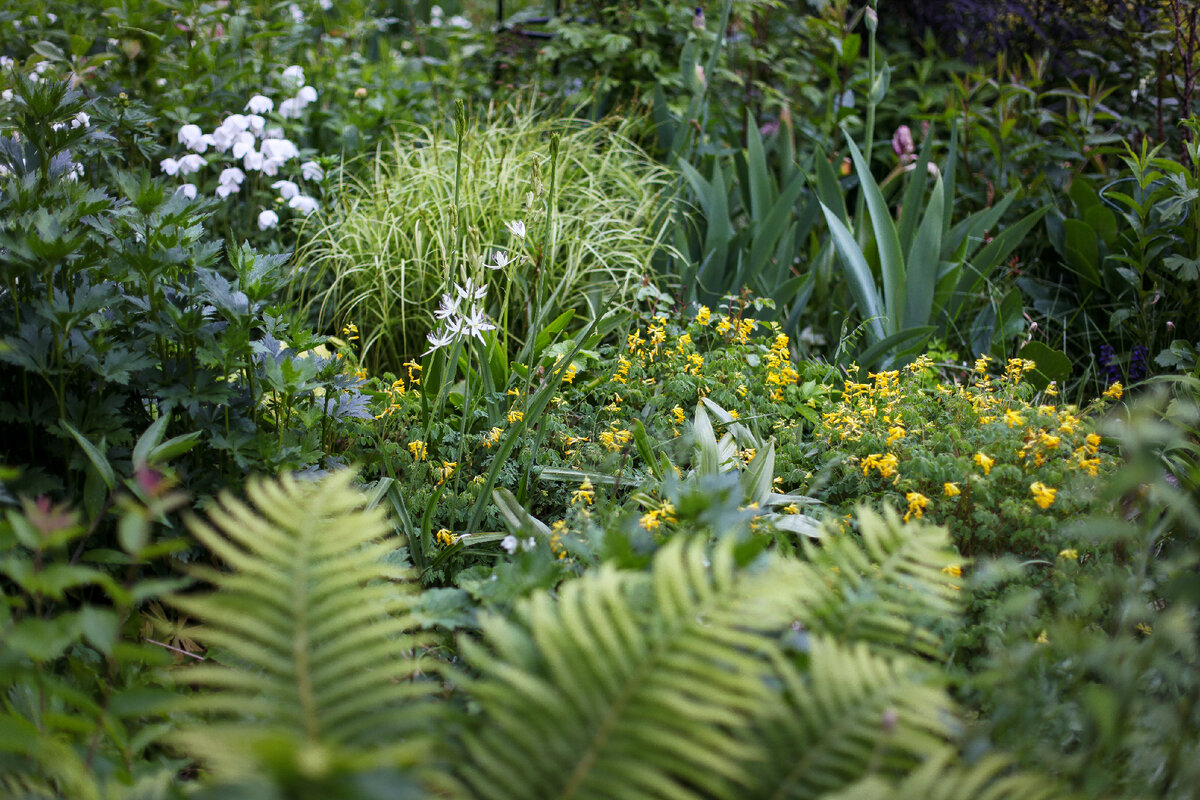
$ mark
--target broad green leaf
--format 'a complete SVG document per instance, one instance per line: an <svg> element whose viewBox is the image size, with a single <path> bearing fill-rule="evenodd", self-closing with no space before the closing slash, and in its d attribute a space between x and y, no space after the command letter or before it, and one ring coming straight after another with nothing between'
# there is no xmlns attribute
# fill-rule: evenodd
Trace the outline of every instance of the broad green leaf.
<svg viewBox="0 0 1200 800"><path fill-rule="evenodd" d="M847 279L851 294L858 308L859 314L868 325L868 329L875 341L883 340L886 335L881 319L883 311L872 273L857 243L849 230L826 204L822 202L821 207L830 230L832 240L840 258Z"/></svg>
<svg viewBox="0 0 1200 800"><path fill-rule="evenodd" d="M59 424L72 435L86 455L100 477L110 491L116 487L116 477L113 469L104 453L64 419Z"/></svg>
<svg viewBox="0 0 1200 800"><path fill-rule="evenodd" d="M883 287L884 311L887 317L887 329L889 333L896 333L901 327L901 316L905 307L906 283L906 271L897 231L886 201L872 175L868 163L847 133L846 141L860 181L860 189L864 193L878 249Z"/></svg>
<svg viewBox="0 0 1200 800"><path fill-rule="evenodd" d="M944 209L942 205L944 194L940 176L929 199L929 205L908 253L907 264L907 291L905 311L901 328L908 328L929 324L932 317L933 302L940 264L941 238Z"/></svg>

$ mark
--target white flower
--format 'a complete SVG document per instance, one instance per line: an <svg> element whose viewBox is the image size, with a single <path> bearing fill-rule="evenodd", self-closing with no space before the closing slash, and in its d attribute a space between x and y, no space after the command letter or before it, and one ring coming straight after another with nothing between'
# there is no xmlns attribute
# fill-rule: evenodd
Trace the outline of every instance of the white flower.
<svg viewBox="0 0 1200 800"><path fill-rule="evenodd" d="M256 146L256 140L253 134L247 130L239 133L233 143L232 150L232 154L235 159L241 159L246 153L254 151Z"/></svg>
<svg viewBox="0 0 1200 800"><path fill-rule="evenodd" d="M166 78L159 77L155 82L157 87L161 88L166 86L168 82Z"/></svg>
<svg viewBox="0 0 1200 800"><path fill-rule="evenodd" d="M266 129L263 134L263 139L280 139L284 138L284 134L282 128L278 127L272 127Z"/></svg>
<svg viewBox="0 0 1200 800"><path fill-rule="evenodd" d="M256 136L262 136L265 126L265 119L261 116L257 114L251 114L246 117L248 125L248 130Z"/></svg>
<svg viewBox="0 0 1200 800"><path fill-rule="evenodd" d="M12 100L14 96L13 89L5 89L2 91L0 91L0 100L3 100L4 102L8 102Z"/></svg>
<svg viewBox="0 0 1200 800"><path fill-rule="evenodd" d="M318 202L313 198L299 193L288 202L289 207L307 216L316 210L319 206Z"/></svg>
<svg viewBox="0 0 1200 800"><path fill-rule="evenodd" d="M73 119L71 123L71 128L86 127L90 124L90 116L85 112L80 111Z"/></svg>
<svg viewBox="0 0 1200 800"><path fill-rule="evenodd" d="M315 101L318 99L318 95L315 89L312 86L306 85L299 89L296 96L296 100L303 106Z"/></svg>
<svg viewBox="0 0 1200 800"><path fill-rule="evenodd" d="M48 12L46 15L48 21L52 24L56 23L58 21L58 17L56 14Z"/></svg>
<svg viewBox="0 0 1200 800"><path fill-rule="evenodd" d="M180 166L179 161L169 157L164 159L160 163L160 168L165 175L174 176L179 172Z"/></svg>
<svg viewBox="0 0 1200 800"><path fill-rule="evenodd" d="M222 153L226 152L240 133L232 128L223 125L215 130L212 135L212 141L213 145L218 151Z"/></svg>
<svg viewBox="0 0 1200 800"><path fill-rule="evenodd" d="M492 262L484 265L493 270L503 268L512 261L511 257L503 251L497 250L492 253Z"/></svg>
<svg viewBox="0 0 1200 800"><path fill-rule="evenodd" d="M465 282L465 286L459 286L456 282L454 285L459 297L463 300L481 300L486 296L487 286L476 286L469 277Z"/></svg>
<svg viewBox="0 0 1200 800"><path fill-rule="evenodd" d="M510 534L508 535L501 541L500 546L510 554L514 553L516 551L518 544L516 537Z"/></svg>
<svg viewBox="0 0 1200 800"><path fill-rule="evenodd" d="M278 225L279 219L278 215L275 211L267 209L260 212L257 219L258 228L263 231L274 228Z"/></svg>
<svg viewBox="0 0 1200 800"><path fill-rule="evenodd" d="M197 172L207 164L206 160L199 154L191 153L185 155L178 160L178 172L183 175Z"/></svg>
<svg viewBox="0 0 1200 800"><path fill-rule="evenodd" d="M448 24L453 27L456 27L462 29L468 29L472 26L470 21L462 15L455 15L448 20Z"/></svg>
<svg viewBox="0 0 1200 800"><path fill-rule="evenodd" d="M11 57L7 56L0 56L0 69L7 69L13 67L16 61Z"/></svg>
<svg viewBox="0 0 1200 800"><path fill-rule="evenodd" d="M300 193L299 188L295 183L289 180L280 180L272 183L272 188L277 190L283 200L287 201Z"/></svg>
<svg viewBox="0 0 1200 800"><path fill-rule="evenodd" d="M230 129L236 133L247 130L249 126L249 121L247 117L239 113L234 113L227 117L222 123L221 127Z"/></svg>
<svg viewBox="0 0 1200 800"><path fill-rule="evenodd" d="M194 199L197 195L197 187L191 183L186 183L181 185L176 189L175 194L180 194L189 200Z"/></svg>
<svg viewBox="0 0 1200 800"><path fill-rule="evenodd" d="M245 154L243 158L243 167L248 171L257 171L262 170L266 160L261 153L254 151L250 151Z"/></svg>
<svg viewBox="0 0 1200 800"><path fill-rule="evenodd" d="M241 184L245 179L245 173L240 169L236 167L225 168L220 174L219 179L219 184L232 184L236 186Z"/></svg>
<svg viewBox="0 0 1200 800"><path fill-rule="evenodd" d="M526 551L531 551L535 549L537 543L535 537L530 537L522 542L522 549Z"/></svg>
<svg viewBox="0 0 1200 800"><path fill-rule="evenodd" d="M267 139L262 142L261 151L266 158L285 162L291 159L299 156L299 151L293 143L286 139Z"/></svg>
<svg viewBox="0 0 1200 800"><path fill-rule="evenodd" d="M305 17L303 12L298 5L293 3L289 5L288 9L293 19L294 23L299 24L303 24L305 20Z"/></svg>
<svg viewBox="0 0 1200 800"><path fill-rule="evenodd" d="M460 300L448 294L442 294L441 303L437 311L433 312L436 319L444 320L457 314L459 308Z"/></svg>
<svg viewBox="0 0 1200 800"><path fill-rule="evenodd" d="M178 130L178 141L186 147L191 148L193 143L203 137L203 133L199 126L194 124L185 124Z"/></svg>
<svg viewBox="0 0 1200 800"><path fill-rule="evenodd" d="M285 82L289 82L296 86L302 85L305 81L304 69L298 65L292 65L284 69L282 73L282 77Z"/></svg>
<svg viewBox="0 0 1200 800"><path fill-rule="evenodd" d="M274 109L274 104L271 99L260 94L252 96L244 108L253 114L258 115L270 113Z"/></svg>
<svg viewBox="0 0 1200 800"><path fill-rule="evenodd" d="M513 221L505 223L506 228L514 235L520 238L524 238L526 234L526 229L523 221Z"/></svg>
<svg viewBox="0 0 1200 800"><path fill-rule="evenodd" d="M456 332L449 329L439 331L431 331L427 333L427 339L431 345L430 349L424 352L423 356L430 354L454 341Z"/></svg>
<svg viewBox="0 0 1200 800"><path fill-rule="evenodd" d="M239 191L239 185L232 183L227 184L223 183L216 188L215 193L218 197L223 199Z"/></svg>
<svg viewBox="0 0 1200 800"><path fill-rule="evenodd" d="M265 158L260 169L265 176L272 177L277 176L280 167L286 162L279 159Z"/></svg>
<svg viewBox="0 0 1200 800"><path fill-rule="evenodd" d="M320 181L324 176L324 171L315 161L308 161L301 164L301 170L302 176L305 180Z"/></svg>
<svg viewBox="0 0 1200 800"><path fill-rule="evenodd" d="M328 11L332 9L333 4L332 0L319 0L319 5L323 11Z"/></svg>
<svg viewBox="0 0 1200 800"><path fill-rule="evenodd" d="M474 337L482 340L482 334L486 331L497 329L495 325L489 322L485 314L482 309L477 308L463 320L463 334Z"/></svg>
<svg viewBox="0 0 1200 800"><path fill-rule="evenodd" d="M279 115L285 118L298 118L302 116L303 108L303 104L294 99L285 99L280 104L278 110Z"/></svg>

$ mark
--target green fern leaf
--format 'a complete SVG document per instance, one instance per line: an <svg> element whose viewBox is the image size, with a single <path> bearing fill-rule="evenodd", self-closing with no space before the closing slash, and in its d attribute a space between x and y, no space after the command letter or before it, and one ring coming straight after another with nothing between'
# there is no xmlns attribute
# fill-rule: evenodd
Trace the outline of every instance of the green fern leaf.
<svg viewBox="0 0 1200 800"><path fill-rule="evenodd" d="M945 748L902 781L894 782L873 775L835 794L825 795L822 800L961 800L966 797L975 800L1064 800L1072 796L1054 780L1038 775L1013 771L1011 762L1002 756L992 755L971 766L954 765L955 752L950 748Z"/></svg>
<svg viewBox="0 0 1200 800"><path fill-rule="evenodd" d="M246 488L252 506L225 495L206 521L192 521L192 532L231 572L203 568L195 572L217 588L212 594L174 597L173 604L204 623L196 637L221 658L175 673L178 680L207 690L191 699L186 707L212 719L214 723L179 734L180 744L228 775L247 773L264 760L291 763L298 769L321 771L347 759L360 768L374 764L414 764L427 755L429 739L419 734L428 724L427 683L414 680L423 667L413 658L421 643L411 635L415 585L407 574L385 565L383 558L398 545L384 537L388 530L381 508L365 509L365 497L350 486L353 475L347 470L315 484L285 477L277 481L251 481Z"/></svg>
<svg viewBox="0 0 1200 800"><path fill-rule="evenodd" d="M752 719L774 697L766 676L777 653L772 641L790 620L789 581L778 560L771 560L757 573L736 569L729 541L709 551L703 542L674 540L659 551L650 574L622 572L606 566L562 586L556 599L543 593L522 604L514 621L492 616L482 620L485 646L464 640L464 655L481 676L467 687L482 709L482 718L466 738L463 780L476 796L486 798L630 798L740 797L740 788L751 784L759 751L750 737Z"/></svg>

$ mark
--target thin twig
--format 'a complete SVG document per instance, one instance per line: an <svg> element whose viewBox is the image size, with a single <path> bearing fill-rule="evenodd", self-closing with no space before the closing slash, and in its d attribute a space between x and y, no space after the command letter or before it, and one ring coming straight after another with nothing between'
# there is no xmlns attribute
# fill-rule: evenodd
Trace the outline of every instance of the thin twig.
<svg viewBox="0 0 1200 800"><path fill-rule="evenodd" d="M207 661L204 657L159 641L146 638L145 641L182 655L201 661Z"/></svg>

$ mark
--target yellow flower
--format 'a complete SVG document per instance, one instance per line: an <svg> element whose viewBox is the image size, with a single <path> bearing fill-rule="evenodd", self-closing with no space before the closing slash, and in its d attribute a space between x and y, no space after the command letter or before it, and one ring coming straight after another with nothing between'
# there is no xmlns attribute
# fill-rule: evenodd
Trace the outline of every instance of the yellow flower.
<svg viewBox="0 0 1200 800"><path fill-rule="evenodd" d="M954 564L944 567L941 572L952 577L958 578L962 577L963 572L962 571L961 565Z"/></svg>
<svg viewBox="0 0 1200 800"><path fill-rule="evenodd" d="M443 529L438 530L435 536L437 543L447 546L451 546L457 543L459 537L455 535L448 529L443 528Z"/></svg>
<svg viewBox="0 0 1200 800"><path fill-rule="evenodd" d="M1048 636L1046 630L1043 629L1036 638L1035 643L1038 644L1048 644L1049 642Z"/></svg>
<svg viewBox="0 0 1200 800"><path fill-rule="evenodd" d="M1062 549L1058 554L1058 557L1071 560L1076 560L1079 556L1077 550L1073 548Z"/></svg>
<svg viewBox="0 0 1200 800"><path fill-rule="evenodd" d="M1123 385L1119 382L1115 382L1103 393L1103 397L1115 400L1120 400L1123 394Z"/></svg>
<svg viewBox="0 0 1200 800"><path fill-rule="evenodd" d="M629 351L635 353L641 350L645 341L641 336L639 331L635 331L635 332L627 336L627 346Z"/></svg>
<svg viewBox="0 0 1200 800"><path fill-rule="evenodd" d="M349 341L354 341L359 339L359 331L356 324L352 323L342 328L342 335Z"/></svg>
<svg viewBox="0 0 1200 800"><path fill-rule="evenodd" d="M703 326L707 326L711 319L711 311L707 306L701 305L697 313L695 320L698 323Z"/></svg>
<svg viewBox="0 0 1200 800"><path fill-rule="evenodd" d="M961 491L957 483L953 482L946 482L944 485L944 495L949 498L955 497L961 494Z"/></svg>
<svg viewBox="0 0 1200 800"><path fill-rule="evenodd" d="M715 327L718 334L724 335L731 329L732 325L730 319L723 315Z"/></svg>
<svg viewBox="0 0 1200 800"><path fill-rule="evenodd" d="M490 431L483 436L482 442L486 448L490 448L499 441L499 439L503 432L503 429L499 427L493 427Z"/></svg>
<svg viewBox="0 0 1200 800"><path fill-rule="evenodd" d="M1143 622L1136 623L1135 629L1139 632L1146 636L1152 635L1153 631L1153 627Z"/></svg>
<svg viewBox="0 0 1200 800"><path fill-rule="evenodd" d="M1095 433L1090 433L1085 438L1085 442L1086 452L1090 455L1095 455L1101 442L1101 437Z"/></svg>
<svg viewBox="0 0 1200 800"><path fill-rule="evenodd" d="M1055 500L1057 489L1051 488L1039 481L1031 484L1030 489L1038 506L1046 510Z"/></svg>
<svg viewBox="0 0 1200 800"><path fill-rule="evenodd" d="M578 369L576 365L572 362L563 373L562 380L571 385L576 376Z"/></svg>
<svg viewBox="0 0 1200 800"><path fill-rule="evenodd" d="M731 418L735 421L739 419L740 415L737 409L730 409L728 412Z"/></svg>
<svg viewBox="0 0 1200 800"><path fill-rule="evenodd" d="M1056 383L1056 381L1051 381L1048 385L1045 390L1045 395L1048 397L1056 397L1058 394Z"/></svg>
<svg viewBox="0 0 1200 800"><path fill-rule="evenodd" d="M585 478L577 490L573 493L570 501L573 505L579 502L585 503L589 505L593 503L594 499L594 488L589 478Z"/></svg>
<svg viewBox="0 0 1200 800"><path fill-rule="evenodd" d="M408 448L412 454L414 460L419 461L425 460L427 453L427 445L423 442L415 439L413 442L409 443Z"/></svg>
<svg viewBox="0 0 1200 800"><path fill-rule="evenodd" d="M515 410L511 410L506 416L507 420L511 425L523 420L523 412Z"/></svg>
<svg viewBox="0 0 1200 800"><path fill-rule="evenodd" d="M640 518L641 525L650 531L654 530L660 527L660 521L661 511L657 510L652 510Z"/></svg>
<svg viewBox="0 0 1200 800"><path fill-rule="evenodd" d="M900 424L898 424L888 429L888 437L885 443L889 446L899 439L905 438L906 434L906 429Z"/></svg>
<svg viewBox="0 0 1200 800"><path fill-rule="evenodd" d="M930 502L928 498L919 492L907 492L906 499L908 503L908 510L903 520L907 522L914 516L919 519L923 517L924 510Z"/></svg>
<svg viewBox="0 0 1200 800"><path fill-rule="evenodd" d="M881 477L886 478L890 477L895 474L898 466L898 458L893 454L890 453L886 454L870 454L862 463L863 473L865 477L871 469L877 469Z"/></svg>
<svg viewBox="0 0 1200 800"><path fill-rule="evenodd" d="M1012 428L1015 426L1024 424L1024 420L1018 413L1011 409L1006 409L1004 416L1004 420L1008 428Z"/></svg>
<svg viewBox="0 0 1200 800"><path fill-rule="evenodd" d="M981 452L977 452L973 458L974 462L984 470L985 475L990 475L990 470L995 463L993 459Z"/></svg>
<svg viewBox="0 0 1200 800"><path fill-rule="evenodd" d="M415 372L419 373L423 370L420 364L410 360L409 362L405 362L403 366L407 367L410 386L418 384L420 379L413 376Z"/></svg>
<svg viewBox="0 0 1200 800"><path fill-rule="evenodd" d="M440 471L440 475L439 484L452 477L457 466L457 462L452 461L452 462L443 461Z"/></svg>
<svg viewBox="0 0 1200 800"><path fill-rule="evenodd" d="M683 424L686 420L686 415L681 406L677 405L671 410L676 424Z"/></svg>

